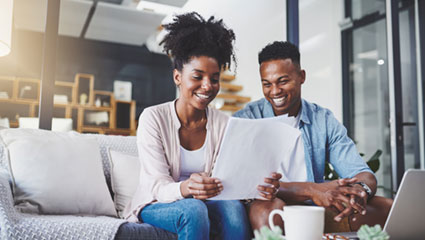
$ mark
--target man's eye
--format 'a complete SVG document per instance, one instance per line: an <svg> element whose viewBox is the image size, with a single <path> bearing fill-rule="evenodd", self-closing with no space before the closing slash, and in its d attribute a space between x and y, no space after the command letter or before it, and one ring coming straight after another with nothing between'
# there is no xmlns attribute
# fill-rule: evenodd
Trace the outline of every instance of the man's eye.
<svg viewBox="0 0 425 240"><path fill-rule="evenodd" d="M219 79L214 79L213 77L212 82L214 83L218 83L219 81Z"/></svg>
<svg viewBox="0 0 425 240"><path fill-rule="evenodd" d="M268 84L263 84L264 87L270 87L272 85L270 84L266 83Z"/></svg>
<svg viewBox="0 0 425 240"><path fill-rule="evenodd" d="M283 80L285 81L280 81L279 83L280 85L284 85L288 83L288 80Z"/></svg>
<svg viewBox="0 0 425 240"><path fill-rule="evenodd" d="M201 80L202 78L202 76L193 76L193 78L197 80Z"/></svg>

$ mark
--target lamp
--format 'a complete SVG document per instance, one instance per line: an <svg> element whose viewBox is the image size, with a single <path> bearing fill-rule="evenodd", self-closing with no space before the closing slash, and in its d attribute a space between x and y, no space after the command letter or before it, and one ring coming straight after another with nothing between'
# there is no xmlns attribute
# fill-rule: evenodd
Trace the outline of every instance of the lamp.
<svg viewBox="0 0 425 240"><path fill-rule="evenodd" d="M1 0L0 3L0 57L5 56L9 54L11 50L11 44L12 26L13 4L13 0Z"/></svg>

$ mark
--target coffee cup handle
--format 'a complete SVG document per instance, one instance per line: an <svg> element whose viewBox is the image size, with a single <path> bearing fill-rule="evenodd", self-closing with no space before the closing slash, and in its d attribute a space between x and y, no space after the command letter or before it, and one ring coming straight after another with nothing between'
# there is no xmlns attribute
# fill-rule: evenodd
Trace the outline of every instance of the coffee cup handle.
<svg viewBox="0 0 425 240"><path fill-rule="evenodd" d="M268 218L269 224L272 230L276 227L275 226L273 222L273 216L277 214L281 216L282 220L284 220L284 211L283 211L279 209L275 209L271 211Z"/></svg>

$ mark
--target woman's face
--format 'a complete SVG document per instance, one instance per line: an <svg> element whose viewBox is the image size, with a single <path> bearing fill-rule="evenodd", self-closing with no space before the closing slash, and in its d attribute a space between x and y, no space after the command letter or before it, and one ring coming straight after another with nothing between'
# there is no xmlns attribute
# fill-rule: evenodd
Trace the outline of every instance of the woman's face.
<svg viewBox="0 0 425 240"><path fill-rule="evenodd" d="M215 98L220 88L219 80L220 74L220 69L217 61L213 58L205 56L198 57L192 57L188 63L184 64L181 72L175 69L173 75L175 84L180 88L180 95L179 99L185 104L199 110L203 110L207 108L208 104Z"/></svg>

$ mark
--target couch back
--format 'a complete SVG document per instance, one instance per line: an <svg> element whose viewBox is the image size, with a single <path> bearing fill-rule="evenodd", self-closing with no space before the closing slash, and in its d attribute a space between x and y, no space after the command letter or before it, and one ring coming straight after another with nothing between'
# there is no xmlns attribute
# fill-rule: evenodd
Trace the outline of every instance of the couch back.
<svg viewBox="0 0 425 240"><path fill-rule="evenodd" d="M110 188L110 184L111 178L110 176L111 168L109 157L109 149L125 153L130 155L137 156L138 154L137 150L136 137L134 136L119 136L111 135L89 134L81 134L84 136L96 137L99 144L100 151L102 162L104 172L107 183ZM9 168L9 164L7 160L7 155L8 153L4 146L4 145L0 137L0 168L8 170Z"/></svg>

